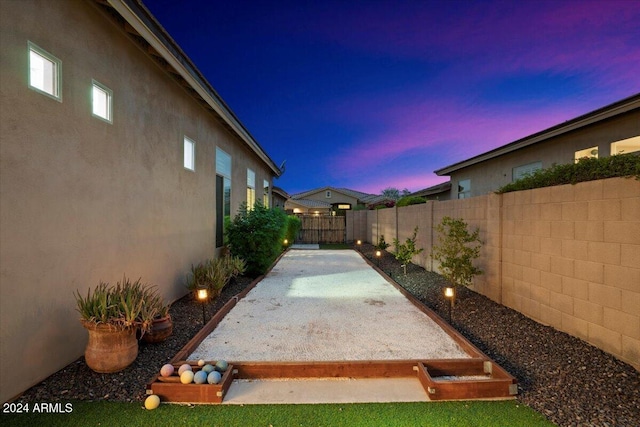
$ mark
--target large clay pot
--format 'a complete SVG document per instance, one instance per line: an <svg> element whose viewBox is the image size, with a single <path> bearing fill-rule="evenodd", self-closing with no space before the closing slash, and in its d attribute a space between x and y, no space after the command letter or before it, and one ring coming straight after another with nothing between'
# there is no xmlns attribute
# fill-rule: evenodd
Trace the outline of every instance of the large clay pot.
<svg viewBox="0 0 640 427"><path fill-rule="evenodd" d="M150 330L142 335L142 340L147 343L158 343L163 341L167 339L172 333L173 327L171 318L168 314L167 316L153 320Z"/></svg>
<svg viewBox="0 0 640 427"><path fill-rule="evenodd" d="M85 351L85 360L88 366L97 373L114 373L122 370L131 364L136 358L138 354L138 342L136 338L136 328L118 329L108 325L83 323L89 334L89 339Z"/></svg>

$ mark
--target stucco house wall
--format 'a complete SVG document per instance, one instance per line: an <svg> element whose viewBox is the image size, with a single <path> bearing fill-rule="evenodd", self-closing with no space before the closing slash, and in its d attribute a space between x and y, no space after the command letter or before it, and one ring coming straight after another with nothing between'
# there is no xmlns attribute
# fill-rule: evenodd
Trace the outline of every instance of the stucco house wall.
<svg viewBox="0 0 640 427"><path fill-rule="evenodd" d="M114 283L125 275L156 285L167 302L186 294L185 282L190 265L215 255L215 206L216 146L232 156L232 211L246 200L247 167L256 172L256 198L261 198L263 180L273 181L274 169L205 107L142 47L112 17L116 12L94 1L27 0L3 2L0 17L0 136L0 216L1 304L0 400L4 402L83 355L88 335L79 323L73 291L85 294L102 280ZM62 102L28 88L28 42L34 43L62 61ZM113 90L113 123L92 116L91 99L92 78ZM195 140L195 172L183 167L183 137Z"/></svg>

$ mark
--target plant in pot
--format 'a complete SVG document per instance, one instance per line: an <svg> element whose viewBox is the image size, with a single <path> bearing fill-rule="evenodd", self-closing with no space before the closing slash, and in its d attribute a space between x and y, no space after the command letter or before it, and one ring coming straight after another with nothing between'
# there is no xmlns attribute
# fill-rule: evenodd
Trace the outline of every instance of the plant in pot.
<svg viewBox="0 0 640 427"><path fill-rule="evenodd" d="M156 292L149 291L147 296L144 299L143 308L141 314L143 318L148 318L153 315L152 320L148 331L142 333L142 340L147 343L157 343L162 342L165 340L172 334L173 328L172 320L169 311L170 306L168 304L164 304L162 297Z"/></svg>
<svg viewBox="0 0 640 427"><path fill-rule="evenodd" d="M92 292L89 288L86 298L82 296L78 290L74 293L81 322L90 335L85 351L85 360L88 366L93 370L100 373L110 373L117 372L127 367L136 359L138 352L138 342L136 338L136 331L140 328L144 331L148 330L155 314L151 315L151 311L143 312L144 298L147 286L141 283L140 278L133 283L125 277L114 286L101 282Z"/></svg>

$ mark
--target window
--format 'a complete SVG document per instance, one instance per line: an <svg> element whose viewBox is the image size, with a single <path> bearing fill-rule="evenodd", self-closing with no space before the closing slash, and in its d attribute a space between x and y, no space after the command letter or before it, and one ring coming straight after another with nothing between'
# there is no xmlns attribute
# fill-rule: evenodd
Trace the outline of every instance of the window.
<svg viewBox="0 0 640 427"><path fill-rule="evenodd" d="M467 179L466 180L462 180L458 182L458 199L462 199L471 197L471 190L470 181L471 180Z"/></svg>
<svg viewBox="0 0 640 427"><path fill-rule="evenodd" d="M222 247L225 243L225 231L224 226L227 219L230 219L231 211L231 157L221 149L216 148L216 247Z"/></svg>
<svg viewBox="0 0 640 427"><path fill-rule="evenodd" d="M112 102L113 92L105 86L94 80L92 82L92 111L93 115L102 119L112 124Z"/></svg>
<svg viewBox="0 0 640 427"><path fill-rule="evenodd" d="M577 151L575 153L574 160L577 164L579 160L583 158L598 158L598 147L596 146L594 147L593 147Z"/></svg>
<svg viewBox="0 0 640 427"><path fill-rule="evenodd" d="M632 152L640 151L640 136L636 136L634 137L618 141L611 143L611 155L631 153Z"/></svg>
<svg viewBox="0 0 640 427"><path fill-rule="evenodd" d="M184 140L184 168L189 169L187 170L195 171L195 142L187 137L185 135Z"/></svg>
<svg viewBox="0 0 640 427"><path fill-rule="evenodd" d="M331 198L332 196L331 191L329 190L327 190L325 196L327 198Z"/></svg>
<svg viewBox="0 0 640 427"><path fill-rule="evenodd" d="M59 101L62 101L61 86L61 61L49 53L28 41L29 53L29 87L37 91L45 94Z"/></svg>
<svg viewBox="0 0 640 427"><path fill-rule="evenodd" d="M252 209L256 202L255 197L256 196L255 191L255 173L252 169L247 169L247 208Z"/></svg>
<svg viewBox="0 0 640 427"><path fill-rule="evenodd" d="M512 180L515 181L525 176L533 174L537 170L542 169L542 164L540 161L520 166L513 168L512 173Z"/></svg>
<svg viewBox="0 0 640 427"><path fill-rule="evenodd" d="M267 180L263 180L263 206L267 208L271 207L270 206L269 199L269 181Z"/></svg>

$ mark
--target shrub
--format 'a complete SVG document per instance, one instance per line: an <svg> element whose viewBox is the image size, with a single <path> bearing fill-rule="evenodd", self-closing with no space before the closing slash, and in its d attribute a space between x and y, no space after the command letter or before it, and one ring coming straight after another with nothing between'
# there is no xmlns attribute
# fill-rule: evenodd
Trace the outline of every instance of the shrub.
<svg viewBox="0 0 640 427"><path fill-rule="evenodd" d="M472 234L468 231L466 223L461 219L455 219L448 217L444 217L441 223L436 226L436 229L439 234L437 244L433 246L432 258L440 263L440 267L441 275L450 282L453 286L460 285L469 286L472 280L475 275L482 274L482 270L474 266L472 262L479 257L480 248L482 243L479 238L479 231L477 228Z"/></svg>
<svg viewBox="0 0 640 427"><path fill-rule="evenodd" d="M385 240L384 235L380 235L378 241L378 243L373 247L377 250L385 251L390 245Z"/></svg>
<svg viewBox="0 0 640 427"><path fill-rule="evenodd" d="M412 237L406 239L405 243L401 244L397 238L394 238L394 245L396 249L395 256L396 260L402 263L403 270L406 277L406 267L411 261L414 256L417 255L423 251L423 248L416 248L416 242L418 227L416 226L413 233Z"/></svg>
<svg viewBox="0 0 640 427"><path fill-rule="evenodd" d="M281 251L283 238L285 230L286 215L281 209L268 209L258 201L250 211L244 202L228 229L229 242L231 253L245 260L248 274L255 277L265 273Z"/></svg>
<svg viewBox="0 0 640 427"><path fill-rule="evenodd" d="M427 199L422 197L416 196L405 196L398 200L397 205L398 207L409 206L409 205L422 204L426 203Z"/></svg>
<svg viewBox="0 0 640 427"><path fill-rule="evenodd" d="M581 182L616 177L629 177L634 176L640 180L640 155L636 153L625 154L599 158L584 158L573 164L554 165L549 168L539 170L518 180L499 188L495 193L503 193L557 185L574 184Z"/></svg>
<svg viewBox="0 0 640 427"><path fill-rule="evenodd" d="M191 265L191 275L188 279L187 284L187 288L193 292L199 289L207 289L211 297L215 298L220 294L222 290L231 280L245 272L246 268L246 264L240 257L230 256L225 256L208 260L195 266Z"/></svg>
<svg viewBox="0 0 640 427"><path fill-rule="evenodd" d="M286 222L285 229L286 227L284 238L288 240L291 243L293 243L298 235L299 231L301 227L301 219L294 215L288 215L286 218Z"/></svg>

